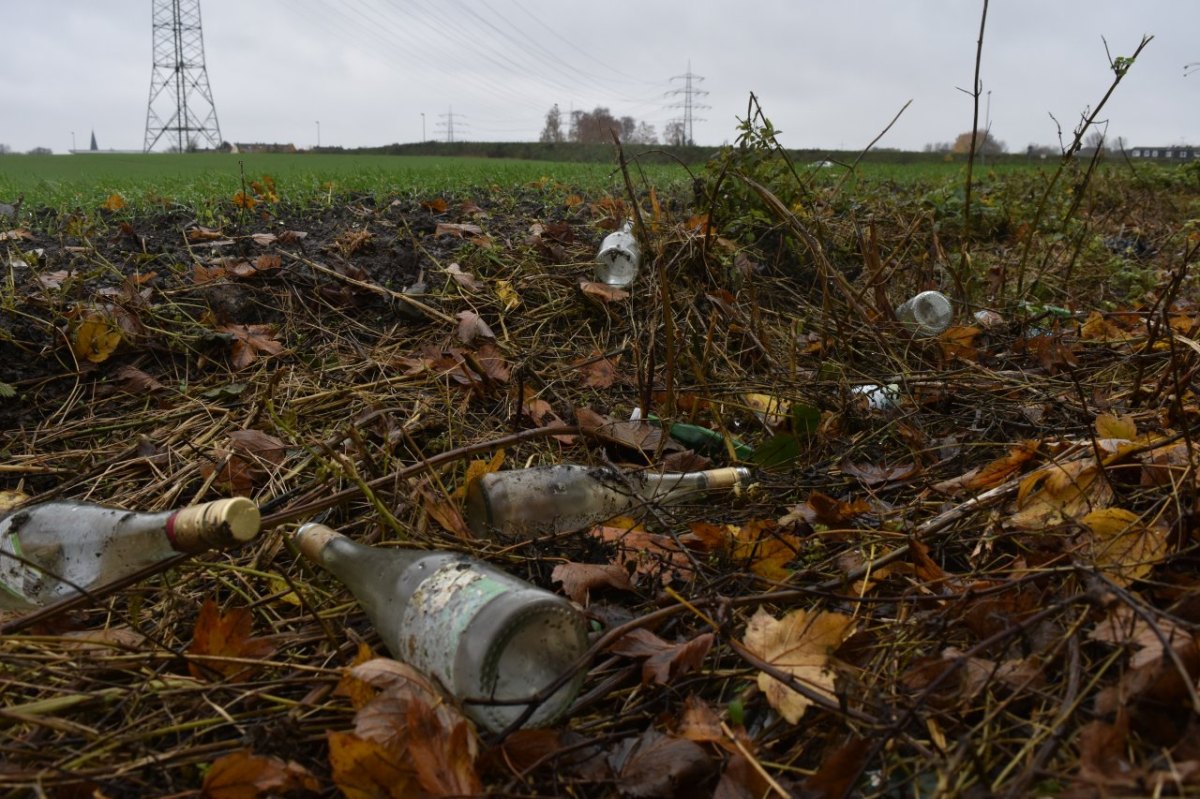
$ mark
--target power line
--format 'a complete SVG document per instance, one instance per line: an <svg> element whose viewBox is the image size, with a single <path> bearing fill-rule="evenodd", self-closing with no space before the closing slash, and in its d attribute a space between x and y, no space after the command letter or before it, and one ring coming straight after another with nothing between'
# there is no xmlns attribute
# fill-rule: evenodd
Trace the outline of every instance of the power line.
<svg viewBox="0 0 1200 799"><path fill-rule="evenodd" d="M178 151L185 152L198 146L203 139L213 150L219 148L222 142L216 111L206 69L199 0L154 0L152 10L153 64L146 119L144 151L149 152L164 135L173 136Z"/></svg>
<svg viewBox="0 0 1200 799"><path fill-rule="evenodd" d="M467 125L461 121L464 117L460 114L455 114L451 106L447 112L438 116L446 121L437 123L437 127L445 131L447 143L455 143L456 119L460 120L459 125L460 130Z"/></svg>
<svg viewBox="0 0 1200 799"><path fill-rule="evenodd" d="M668 96L683 95L683 101L679 103L668 104L668 108L683 108L682 124L687 144L694 144L693 125L694 121L707 121L703 119L696 119L693 112L698 109L708 109L712 106L695 103L693 98L708 95L707 91L696 88L697 84L705 79L691 72L691 64L689 59L687 72L681 75L673 76L670 81L684 80L683 87L666 92Z"/></svg>

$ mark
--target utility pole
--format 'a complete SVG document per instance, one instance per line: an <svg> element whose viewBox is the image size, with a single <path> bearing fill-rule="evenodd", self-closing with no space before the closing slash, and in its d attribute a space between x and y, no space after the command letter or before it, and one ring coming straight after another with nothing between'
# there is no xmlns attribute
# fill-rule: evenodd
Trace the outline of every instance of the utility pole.
<svg viewBox="0 0 1200 799"><path fill-rule="evenodd" d="M426 136L426 114L423 112L420 113L422 125L422 134L421 141L423 142L427 141Z"/></svg>
<svg viewBox="0 0 1200 799"><path fill-rule="evenodd" d="M683 96L682 102L668 104L668 108L682 108L683 114L681 121L687 145L694 144L694 133L693 126L695 121L707 121L703 119L694 117L694 111L700 109L707 109L711 106L696 103L693 98L708 95L707 91L701 90L695 87L705 79L693 73L689 59L687 73L671 77L671 81L683 80L683 87L666 92L667 96Z"/></svg>
<svg viewBox="0 0 1200 799"><path fill-rule="evenodd" d="M316 146L318 150L321 145L320 124L320 120L315 120L316 128Z"/></svg>
<svg viewBox="0 0 1200 799"><path fill-rule="evenodd" d="M445 121L437 123L437 127L445 132L447 143L455 143L456 118L458 121L457 125L459 129L467 126L462 122L463 116L453 112L452 107L448 107L448 112L438 116Z"/></svg>
<svg viewBox="0 0 1200 799"><path fill-rule="evenodd" d="M146 120L144 151L148 152L165 136L182 153L206 143L212 149L220 148L222 141L205 62L199 0L153 0L152 20L153 42L153 66Z"/></svg>

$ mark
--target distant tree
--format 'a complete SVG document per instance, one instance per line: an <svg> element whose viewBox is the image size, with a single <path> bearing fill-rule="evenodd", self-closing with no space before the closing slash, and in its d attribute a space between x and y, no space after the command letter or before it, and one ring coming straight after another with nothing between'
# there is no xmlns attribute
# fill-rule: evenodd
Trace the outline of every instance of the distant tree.
<svg viewBox="0 0 1200 799"><path fill-rule="evenodd" d="M970 153L972 141L974 137L975 153L997 154L1006 152L1006 145L1002 142L995 139L990 133L980 130L973 135L969 130L957 136L952 146L952 152L959 153Z"/></svg>
<svg viewBox="0 0 1200 799"><path fill-rule="evenodd" d="M659 143L654 126L643 121L638 124L632 135L628 137L628 141L633 144L650 145Z"/></svg>
<svg viewBox="0 0 1200 799"><path fill-rule="evenodd" d="M53 151L49 148L43 147L36 147L28 151L28 155L51 155Z"/></svg>
<svg viewBox="0 0 1200 799"><path fill-rule="evenodd" d="M1105 135L1102 131L1094 130L1084 138L1083 149L1088 153L1094 153L1104 149L1105 145Z"/></svg>
<svg viewBox="0 0 1200 799"><path fill-rule="evenodd" d="M935 143L927 143L924 147L924 152L929 153L937 153L942 154L951 152L953 148L952 142L937 142Z"/></svg>
<svg viewBox="0 0 1200 799"><path fill-rule="evenodd" d="M664 144L672 146L682 146L688 143L686 128L682 120L673 120L664 127L663 138Z"/></svg>
<svg viewBox="0 0 1200 799"><path fill-rule="evenodd" d="M1054 147L1046 145L1041 145L1030 143L1026 149L1026 156L1032 158L1046 158L1061 155L1060 150Z"/></svg>
<svg viewBox="0 0 1200 799"><path fill-rule="evenodd" d="M614 117L609 109L598 106L590 112L579 111L574 113L575 117L572 133L572 140L581 143L590 144L611 142L614 130L619 136L622 131L622 123Z"/></svg>
<svg viewBox="0 0 1200 799"><path fill-rule="evenodd" d="M564 141L564 136L562 128L562 116L558 105L554 104L550 110L546 114L545 126L539 137L539 141L543 143L560 143Z"/></svg>
<svg viewBox="0 0 1200 799"><path fill-rule="evenodd" d="M11 150L10 146L6 144L0 143L0 155L10 154Z"/></svg>

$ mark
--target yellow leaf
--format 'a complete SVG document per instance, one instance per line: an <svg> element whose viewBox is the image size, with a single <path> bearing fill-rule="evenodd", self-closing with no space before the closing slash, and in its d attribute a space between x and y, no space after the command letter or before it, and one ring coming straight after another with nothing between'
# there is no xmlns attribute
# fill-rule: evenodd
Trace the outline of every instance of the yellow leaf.
<svg viewBox="0 0 1200 799"><path fill-rule="evenodd" d="M76 330L73 349L76 356L95 363L103 362L114 352L121 340L121 334L115 323L103 314L91 313L81 322Z"/></svg>
<svg viewBox="0 0 1200 799"><path fill-rule="evenodd" d="M273 576L269 578L269 583L273 594L279 594L275 598L278 600L298 607L302 604L300 599L283 578L279 576Z"/></svg>
<svg viewBox="0 0 1200 799"><path fill-rule="evenodd" d="M509 280L497 280L496 293L498 297L504 305L505 310L511 310L521 304L521 299Z"/></svg>
<svg viewBox="0 0 1200 799"><path fill-rule="evenodd" d="M461 499L465 494L467 488L472 482L486 474L498 471L503 463L505 456L505 449L499 449L490 460L474 460L469 463L462 485L454 491L453 496L457 499Z"/></svg>
<svg viewBox="0 0 1200 799"><path fill-rule="evenodd" d="M4 490L0 492L0 513L4 513L29 499L29 496L19 491Z"/></svg>
<svg viewBox="0 0 1200 799"><path fill-rule="evenodd" d="M1081 521L1092 533L1091 555L1094 564L1121 585L1126 585L1147 575L1166 553L1167 544L1164 532L1145 525L1137 514L1123 508L1109 508L1090 512Z"/></svg>
<svg viewBox="0 0 1200 799"><path fill-rule="evenodd" d="M327 736L332 779L347 799L403 799L416 795L416 775L411 764L403 753L372 740L364 739L350 732L328 732Z"/></svg>
<svg viewBox="0 0 1200 799"><path fill-rule="evenodd" d="M379 693L371 684L353 674L354 668L364 663L374 660L376 656L368 644L359 641L356 657L345 670L338 684L333 693L339 696L347 696L356 710L360 710L364 707Z"/></svg>
<svg viewBox="0 0 1200 799"><path fill-rule="evenodd" d="M233 197L232 200L233 204L241 208L248 209L255 207L258 203L257 199L239 190Z"/></svg>
<svg viewBox="0 0 1200 799"><path fill-rule="evenodd" d="M743 642L746 648L771 665L789 674L798 682L818 693L832 698L834 678L829 668L833 652L852 632L852 618L839 613L796 610L778 620L760 607L748 623ZM758 685L771 705L790 723L796 724L812 701L765 672L758 674Z"/></svg>
<svg viewBox="0 0 1200 799"><path fill-rule="evenodd" d="M1112 489L1100 473L1095 458L1086 458L1061 464L1050 464L1030 474L1019 484L1016 504L1017 512L1010 517L1010 523L1017 528L1029 530L1040 530L1059 524L1069 519L1080 519L1089 512L1107 507L1113 497Z"/></svg>
<svg viewBox="0 0 1200 799"><path fill-rule="evenodd" d="M769 395L758 393L745 393L742 398L749 407L767 426L772 427L778 426L784 421L787 410L784 400Z"/></svg>
<svg viewBox="0 0 1200 799"><path fill-rule="evenodd" d="M111 211L117 211L123 209L126 203L123 197L119 194L113 193L102 203L101 208Z"/></svg>
<svg viewBox="0 0 1200 799"><path fill-rule="evenodd" d="M1118 417L1112 414L1101 414L1096 418L1095 427L1098 436L1103 439L1115 439L1134 440L1137 435L1136 423L1132 416L1126 416Z"/></svg>

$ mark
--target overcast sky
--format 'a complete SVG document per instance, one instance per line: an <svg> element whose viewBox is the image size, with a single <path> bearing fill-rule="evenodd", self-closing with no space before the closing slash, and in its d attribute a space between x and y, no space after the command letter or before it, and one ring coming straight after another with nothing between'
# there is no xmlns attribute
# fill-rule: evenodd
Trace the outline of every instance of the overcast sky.
<svg viewBox="0 0 1200 799"><path fill-rule="evenodd" d="M972 78L982 2L963 0L692 0L681 2L505 0L201 0L207 72L224 140L290 142L302 148L320 144L354 147L445 137L452 112L456 140L535 140L553 103L563 110L600 107L652 124L660 134L683 103L688 67L694 76L694 133L696 143L713 146L732 139L753 90L787 146L856 150L868 144L909 99L913 103L879 145L917 150L970 129ZM983 47L981 124L989 109L992 133L1012 150L1057 142L1056 117L1068 136L1085 108L1099 101L1111 80L1104 39L1114 57L1132 54L1143 34L1155 36L1105 109L1109 138L1124 137L1129 145L1200 144L1200 70L1185 78L1185 64L1200 61L1200 2L1185 0L992 0ZM143 144L152 67L152 0L0 0L0 142L20 152L42 145L58 152L87 145L94 129L100 148L139 149Z"/></svg>

